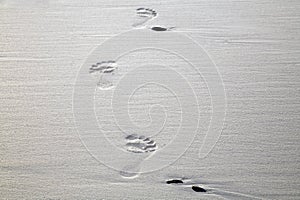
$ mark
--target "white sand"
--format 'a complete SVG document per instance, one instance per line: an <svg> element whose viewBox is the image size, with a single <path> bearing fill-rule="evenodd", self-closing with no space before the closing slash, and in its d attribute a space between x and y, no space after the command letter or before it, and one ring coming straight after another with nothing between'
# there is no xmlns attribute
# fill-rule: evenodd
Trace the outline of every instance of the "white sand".
<svg viewBox="0 0 300 200"><path fill-rule="evenodd" d="M91 1L87 2L59 0L55 1L29 0L0 0L0 199L256 199L300 199L299 133L300 117L299 99L300 55L300 3L296 1L225 1L218 0L154 1L136 0L116 1ZM204 81L190 71L183 72L187 64L174 57L162 53L143 51L126 56L119 60L117 74L107 80L115 81L118 75L132 70L142 62L149 64L177 65L180 72L188 77L189 82L195 85L201 108L200 130L190 147L181 158L164 169L130 178L121 177L119 172L99 163L92 151L88 152L79 138L74 121L72 106L73 89L78 71L93 49L106 39L132 29L136 22L135 9L142 7L154 9L158 14L155 18L147 21L149 26L175 27L172 31L189 35L204 48L218 67L224 83L227 100L227 109L224 127L221 136L211 153L204 159L198 159L200 146L209 123L211 109L209 93ZM146 125L150 122L147 105L161 102L170 109L168 115L169 119L162 134L153 137L159 149L172 140L180 122L178 115L180 111L176 98L162 88L149 85L138 91L129 104L132 114L132 120L146 130L140 135L147 135ZM95 112L108 140L116 147L123 148L126 142L122 135L113 124L113 117L109 105L113 89L95 92ZM148 157L149 153L133 156L132 160L116 158L117 155L107 153L103 156L117 165L138 171L146 168L139 164ZM197 193L191 189L191 185L199 185L208 190L207 194ZM169 185L164 181L176 178L183 179L184 185ZM181 81L170 81L176 90L182 88ZM164 158L167 162L176 153L177 148ZM108 151L101 146L95 146L97 152ZM189 136L183 141L182 145L188 144ZM160 163L148 163L152 168ZM138 71L137 76L145 75L143 71ZM157 68L153 68L150 74L157 72ZM158 112L157 117L165 117Z"/></svg>

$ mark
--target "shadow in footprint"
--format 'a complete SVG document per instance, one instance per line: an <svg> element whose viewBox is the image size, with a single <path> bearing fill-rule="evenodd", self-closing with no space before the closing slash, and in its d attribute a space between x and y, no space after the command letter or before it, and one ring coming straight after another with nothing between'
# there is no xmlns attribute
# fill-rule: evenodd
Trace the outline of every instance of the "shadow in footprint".
<svg viewBox="0 0 300 200"><path fill-rule="evenodd" d="M152 25L151 30L159 32L169 31L175 28L176 27L167 27L157 26L153 26Z"/></svg>
<svg viewBox="0 0 300 200"><path fill-rule="evenodd" d="M141 27L147 22L155 18L156 16L157 18L157 12L155 10L148 8L138 8L137 10L136 8L137 22L136 22L131 26L136 27Z"/></svg>
<svg viewBox="0 0 300 200"><path fill-rule="evenodd" d="M187 186L191 186L189 183L185 183L183 180L179 179L169 179L171 180L167 180L166 183L167 184L181 185L186 187ZM195 192L197 192L206 193L208 190L196 185L192 185L192 186L191 189Z"/></svg>
<svg viewBox="0 0 300 200"><path fill-rule="evenodd" d="M178 179L174 179L166 181L167 184L183 184L183 181Z"/></svg>
<svg viewBox="0 0 300 200"><path fill-rule="evenodd" d="M192 186L192 190L196 192L207 192L207 190L199 186Z"/></svg>
<svg viewBox="0 0 300 200"><path fill-rule="evenodd" d="M152 27L151 26L151 30L156 31L167 31L168 29L168 28L156 26Z"/></svg>

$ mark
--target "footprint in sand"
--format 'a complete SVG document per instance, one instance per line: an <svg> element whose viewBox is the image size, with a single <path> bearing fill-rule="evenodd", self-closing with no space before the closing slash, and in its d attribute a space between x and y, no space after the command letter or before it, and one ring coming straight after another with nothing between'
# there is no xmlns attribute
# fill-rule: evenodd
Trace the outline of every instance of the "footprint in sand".
<svg viewBox="0 0 300 200"><path fill-rule="evenodd" d="M135 153L143 153L152 152L156 150L157 150L157 146L155 141L150 139L150 138L143 136L139 136L135 134L131 134L133 135L129 135L125 138L127 142L126 145L126 147L127 151Z"/></svg>
<svg viewBox="0 0 300 200"><path fill-rule="evenodd" d="M140 8L136 9L136 14L140 17L142 17L153 18L157 16L157 12L155 10L147 8Z"/></svg>
<svg viewBox="0 0 300 200"><path fill-rule="evenodd" d="M116 70L117 66L116 62L114 61L101 61L103 62L99 62L95 64L90 67L89 72L91 74L96 74L107 73L111 73Z"/></svg>
<svg viewBox="0 0 300 200"><path fill-rule="evenodd" d="M156 142L148 137L143 136L139 136L135 134L132 134L125 137L126 141L126 145L125 146L127 151L138 154L136 158L131 161L131 164L124 166L122 170L120 171L120 175L124 178L130 178L130 179L138 177L140 173L140 169L141 163L155 152L158 148Z"/></svg>
<svg viewBox="0 0 300 200"><path fill-rule="evenodd" d="M101 61L103 62L99 62L93 65L89 68L89 73L96 76L99 76L99 80L97 83L97 85L98 89L103 90L108 90L113 88L114 86L112 79L113 79L114 73L116 71L117 67L117 65L115 61Z"/></svg>
<svg viewBox="0 0 300 200"><path fill-rule="evenodd" d="M136 8L137 21L132 26L136 28L145 28L145 23L157 17L158 15L156 11L152 9L146 8L138 8L137 10ZM151 27L146 27L149 28L150 30L157 31L169 31L176 27L169 27L157 26L153 26Z"/></svg>
<svg viewBox="0 0 300 200"><path fill-rule="evenodd" d="M160 32L165 31L169 31L175 28L176 27L171 27L167 28L169 27L157 26L153 26L152 25L151 30Z"/></svg>
<svg viewBox="0 0 300 200"><path fill-rule="evenodd" d="M153 19L158 15L156 11L152 9L148 8L140 8L136 9L136 11L137 21L131 26L136 27L141 27L147 22Z"/></svg>

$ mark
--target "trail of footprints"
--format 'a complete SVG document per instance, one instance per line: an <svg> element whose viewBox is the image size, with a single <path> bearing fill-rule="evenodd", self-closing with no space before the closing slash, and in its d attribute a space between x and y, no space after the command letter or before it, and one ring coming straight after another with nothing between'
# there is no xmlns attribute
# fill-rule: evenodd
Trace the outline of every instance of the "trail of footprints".
<svg viewBox="0 0 300 200"><path fill-rule="evenodd" d="M155 141L147 137L143 136L139 136L135 134L133 134L126 136L126 146L125 144L127 151L135 153L143 153L152 152L158 149L157 145Z"/></svg>
<svg viewBox="0 0 300 200"><path fill-rule="evenodd" d="M114 87L113 81L107 80L106 75L113 75L117 68L117 62L110 60L106 61L99 62L93 65L89 69L89 73L95 75L100 76L97 85L99 89L104 90L108 90ZM126 142L125 146L127 151L134 153L147 153L156 151L158 148L156 142L148 137L143 136L139 136L136 134L132 134L125 137ZM140 21L134 24L133 23L133 27L143 27L141 26L158 16L158 14L155 10L148 8L136 8L136 14ZM214 194L218 194L224 197L234 198L232 197L243 198L258 199L258 198L251 196L239 193L230 192L219 190L214 190ZM207 189L202 187L197 184L190 184L191 188L194 192L203 193L211 193L211 189ZM169 31L175 27L151 26L149 29L153 31L161 32L165 31ZM172 179L166 181L166 184L173 185L188 185L181 179ZM137 174L133 173L128 173L121 171L121 173L125 173L125 176L132 177ZM132 168L132 165L127 167Z"/></svg>
<svg viewBox="0 0 300 200"><path fill-rule="evenodd" d="M97 83L97 87L102 90L108 90L113 88L114 86L113 82L108 79L109 75L113 75L117 68L117 64L115 61L110 60L106 61L102 61L92 65L89 69L89 73L100 77ZM143 20L136 23L132 25L135 27L141 27L142 25L158 16L158 14L154 9L146 8L140 8L136 9L136 14L139 18L143 18L141 19ZM155 26L151 26L149 29L153 31L161 32L166 31L168 31L176 27L171 27ZM132 149L134 149L133 146ZM135 147L138 148L140 147Z"/></svg>
<svg viewBox="0 0 300 200"><path fill-rule="evenodd" d="M117 63L111 59L107 61L103 61L92 65L89 69L89 73L97 77L98 78L97 87L101 90L109 90L114 88L114 84L112 80L109 80L109 77L111 77L117 69ZM156 151L158 147L155 141L147 137L143 136L139 136L135 134L131 134L125 138L126 142L125 146L128 151L134 153L146 153ZM155 10L148 8L136 8L136 14L140 21L133 25L135 27L139 27L142 25L158 16L158 14ZM148 29L154 31L158 31L158 32L170 30L175 27L170 28L159 26L153 26Z"/></svg>

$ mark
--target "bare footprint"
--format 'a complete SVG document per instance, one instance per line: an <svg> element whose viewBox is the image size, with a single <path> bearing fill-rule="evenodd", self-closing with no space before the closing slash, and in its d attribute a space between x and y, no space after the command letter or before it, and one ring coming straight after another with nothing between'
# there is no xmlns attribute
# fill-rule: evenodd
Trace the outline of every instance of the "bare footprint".
<svg viewBox="0 0 300 200"><path fill-rule="evenodd" d="M148 8L140 8L136 9L136 11L137 21L131 26L136 27L141 27L147 22L153 19L158 15L156 11L152 9Z"/></svg>
<svg viewBox="0 0 300 200"><path fill-rule="evenodd" d="M93 65L89 68L89 73L99 78L97 85L98 89L103 90L108 90L114 88L113 79L112 77L117 68L117 65L115 61L101 61L103 62L99 62Z"/></svg>
<svg viewBox="0 0 300 200"><path fill-rule="evenodd" d="M143 136L139 136L134 134L130 135L129 135L125 138L127 141L126 145L127 151L129 151L135 153L145 153L155 151L157 148L156 142L147 137Z"/></svg>
<svg viewBox="0 0 300 200"><path fill-rule="evenodd" d="M132 134L125 137L126 141L126 150L133 153L138 153L136 158L133 162L131 160L132 164L126 166L119 172L122 177L124 178L128 178L132 179L138 177L140 173L140 169L141 165L142 162L153 154L157 149L158 148L155 141L147 137L143 136L139 136L135 134Z"/></svg>
<svg viewBox="0 0 300 200"><path fill-rule="evenodd" d="M138 8L137 10L136 8L136 13L139 17L143 17L152 18L157 16L157 12L155 10L147 8Z"/></svg>
<svg viewBox="0 0 300 200"><path fill-rule="evenodd" d="M89 72L91 74L96 74L107 73L111 73L117 69L117 65L115 61L101 61L103 62L99 62L95 64L90 67Z"/></svg>

